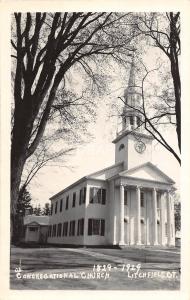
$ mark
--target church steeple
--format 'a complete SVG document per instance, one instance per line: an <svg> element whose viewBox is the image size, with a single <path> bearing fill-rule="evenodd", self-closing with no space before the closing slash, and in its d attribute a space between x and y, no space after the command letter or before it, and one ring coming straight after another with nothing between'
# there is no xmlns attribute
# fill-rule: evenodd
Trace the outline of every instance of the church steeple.
<svg viewBox="0 0 190 300"><path fill-rule="evenodd" d="M131 63L130 73L129 76L128 85L124 92L125 105L123 109L122 118L122 131L127 130L132 130L137 129L135 130L141 131L141 123L142 117L138 110L140 107L142 103L141 94L137 85L136 81L136 77L135 56L135 51L133 51Z"/></svg>
<svg viewBox="0 0 190 300"><path fill-rule="evenodd" d="M124 169L129 169L138 165L152 160L152 136L143 131L143 117L140 111L142 108L142 102L141 91L139 87L136 79L137 71L135 63L135 54L133 53L131 61L130 73L129 74L128 84L124 92L124 105L122 115L122 131L118 132L116 137L113 142L115 145L115 163L124 162Z"/></svg>

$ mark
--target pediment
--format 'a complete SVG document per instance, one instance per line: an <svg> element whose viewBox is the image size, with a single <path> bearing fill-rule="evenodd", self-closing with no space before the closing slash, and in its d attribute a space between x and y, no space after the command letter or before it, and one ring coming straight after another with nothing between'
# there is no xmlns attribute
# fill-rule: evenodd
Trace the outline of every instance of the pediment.
<svg viewBox="0 0 190 300"><path fill-rule="evenodd" d="M163 172L156 166L149 162L147 163L146 163L137 167L127 170L124 171L118 174L123 177L135 178L152 181L157 182L161 182L169 184L174 184L175 182Z"/></svg>

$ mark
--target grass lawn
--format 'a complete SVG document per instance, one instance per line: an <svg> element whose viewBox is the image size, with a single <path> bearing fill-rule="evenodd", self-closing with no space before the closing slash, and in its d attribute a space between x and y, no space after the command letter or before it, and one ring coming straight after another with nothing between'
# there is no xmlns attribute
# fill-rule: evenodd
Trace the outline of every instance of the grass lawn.
<svg viewBox="0 0 190 300"><path fill-rule="evenodd" d="M10 289L39 289L78 290L84 289L89 290L150 290L154 289L167 290L175 290L180 288L180 275L179 273L180 261L179 249L165 249L139 248L132 248L130 247L122 249L88 248L59 248L55 247L47 248L26 248L12 247L11 252ZM22 271L19 270L19 264Z"/></svg>

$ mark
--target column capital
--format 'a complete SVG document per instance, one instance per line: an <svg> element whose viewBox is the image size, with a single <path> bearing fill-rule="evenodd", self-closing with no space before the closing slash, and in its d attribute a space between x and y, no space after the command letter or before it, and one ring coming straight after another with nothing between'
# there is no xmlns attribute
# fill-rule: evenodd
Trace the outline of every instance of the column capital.
<svg viewBox="0 0 190 300"><path fill-rule="evenodd" d="M135 188L136 190L140 190L142 187L143 186L136 185Z"/></svg>

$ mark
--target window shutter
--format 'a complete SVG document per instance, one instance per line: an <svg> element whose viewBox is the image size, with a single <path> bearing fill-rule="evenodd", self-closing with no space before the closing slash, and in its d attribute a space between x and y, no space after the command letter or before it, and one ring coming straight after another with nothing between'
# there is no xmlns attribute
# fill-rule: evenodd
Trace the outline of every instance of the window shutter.
<svg viewBox="0 0 190 300"><path fill-rule="evenodd" d="M73 237L75 234L75 221L73 221Z"/></svg>
<svg viewBox="0 0 190 300"><path fill-rule="evenodd" d="M102 204L105 205L106 203L106 189L102 189Z"/></svg>
<svg viewBox="0 0 190 300"><path fill-rule="evenodd" d="M79 201L79 205L81 205L82 199L82 189L80 189Z"/></svg>
<svg viewBox="0 0 190 300"><path fill-rule="evenodd" d="M82 225L81 231L81 235L84 235L84 219L85 218L81 219L81 224L82 222L81 227Z"/></svg>
<svg viewBox="0 0 190 300"><path fill-rule="evenodd" d="M65 237L66 236L68 235L68 222L66 222Z"/></svg>
<svg viewBox="0 0 190 300"><path fill-rule="evenodd" d="M92 186L90 189L90 203L93 203L94 201L94 189Z"/></svg>
<svg viewBox="0 0 190 300"><path fill-rule="evenodd" d="M62 212L62 198L60 201L60 212Z"/></svg>
<svg viewBox="0 0 190 300"><path fill-rule="evenodd" d="M101 203L101 189L97 189L97 203Z"/></svg>
<svg viewBox="0 0 190 300"><path fill-rule="evenodd" d="M76 197L76 193L74 191L73 196L73 202L72 207L75 207Z"/></svg>
<svg viewBox="0 0 190 300"><path fill-rule="evenodd" d="M88 235L92 235L92 219L88 219Z"/></svg>
<svg viewBox="0 0 190 300"><path fill-rule="evenodd" d="M103 219L101 219L101 236L104 236L105 234L105 220Z"/></svg>
<svg viewBox="0 0 190 300"><path fill-rule="evenodd" d="M83 196L83 203L86 203L86 187L84 187Z"/></svg>
<svg viewBox="0 0 190 300"><path fill-rule="evenodd" d="M78 220L78 226L77 231L77 235L79 235L80 227L80 220Z"/></svg>

